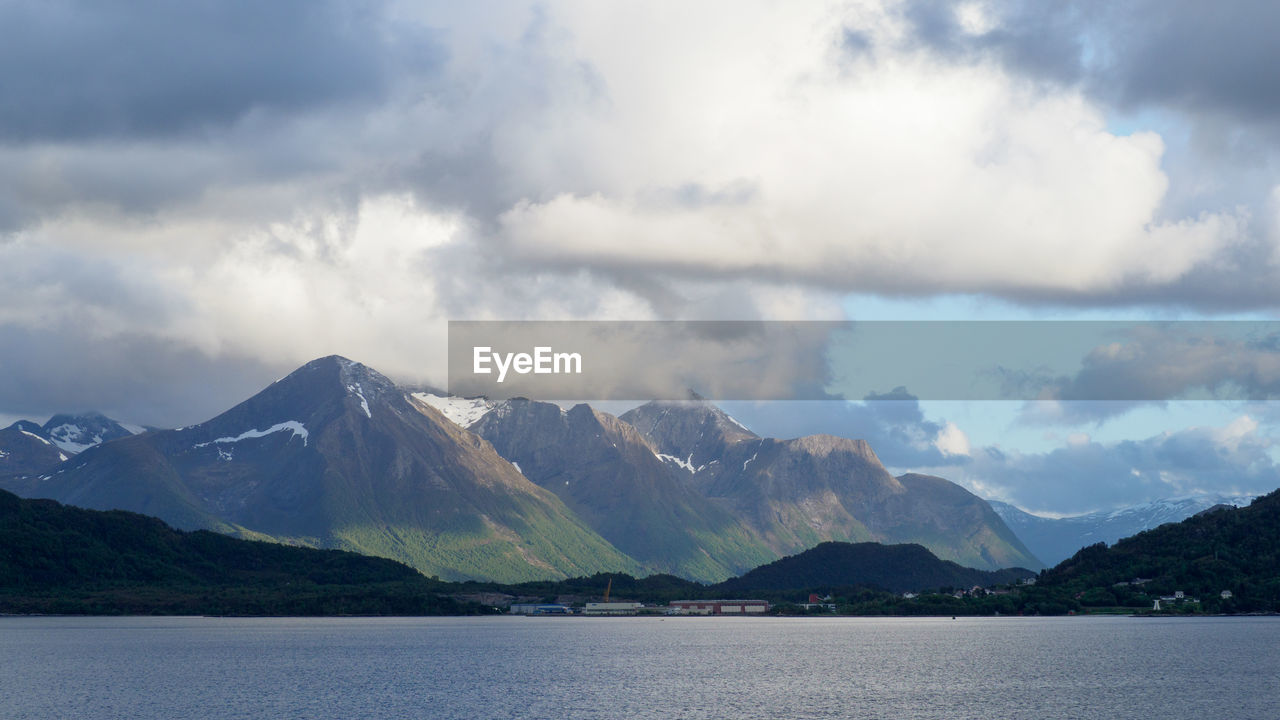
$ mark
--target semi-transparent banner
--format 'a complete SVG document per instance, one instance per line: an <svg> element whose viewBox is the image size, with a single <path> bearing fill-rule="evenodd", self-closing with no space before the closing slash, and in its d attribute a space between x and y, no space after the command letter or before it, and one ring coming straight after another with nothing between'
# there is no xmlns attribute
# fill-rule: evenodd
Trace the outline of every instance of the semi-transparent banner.
<svg viewBox="0 0 1280 720"><path fill-rule="evenodd" d="M922 400L1058 400L1062 401L1267 400L1280 398L1280 322L1258 321L863 321L819 322L709 321L606 322L588 321L453 321L449 323L449 391L455 395L556 400L685 400L691 391L713 400L875 399L902 390Z"/></svg>

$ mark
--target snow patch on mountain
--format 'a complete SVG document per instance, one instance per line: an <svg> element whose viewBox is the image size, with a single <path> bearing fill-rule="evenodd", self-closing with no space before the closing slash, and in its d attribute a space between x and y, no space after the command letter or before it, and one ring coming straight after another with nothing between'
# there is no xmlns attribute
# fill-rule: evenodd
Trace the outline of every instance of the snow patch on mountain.
<svg viewBox="0 0 1280 720"><path fill-rule="evenodd" d="M735 418L727 413L722 412L723 416L729 421L738 427L745 431L750 433L752 431Z"/></svg>
<svg viewBox="0 0 1280 720"><path fill-rule="evenodd" d="M46 439L38 435L33 433L26 430L19 430L23 434L32 437L44 444L49 445L53 445L53 443Z"/></svg>
<svg viewBox="0 0 1280 720"><path fill-rule="evenodd" d="M372 418L370 408L359 383L351 385L347 385L347 390L355 394L360 400L361 406L367 417Z"/></svg>
<svg viewBox="0 0 1280 720"><path fill-rule="evenodd" d="M658 453L654 453L655 457L665 462L675 463L678 467L687 470L690 474L694 474L706 468L706 464L694 467L691 453L688 458L684 460L674 456Z"/></svg>
<svg viewBox="0 0 1280 720"><path fill-rule="evenodd" d="M228 444L235 443L245 440L264 437L275 433L288 431L292 432L291 441L293 437L302 437L305 447L308 443L309 433L303 424L297 421L286 421L272 426L265 430L250 430L233 437L222 437L208 442L196 444L193 448L200 448L215 444Z"/></svg>
<svg viewBox="0 0 1280 720"><path fill-rule="evenodd" d="M448 419L461 427L466 428L475 423L484 415L494 408L494 404L484 398L465 398L454 396L441 396L426 392L412 393L413 397L429 405L440 412Z"/></svg>
<svg viewBox="0 0 1280 720"><path fill-rule="evenodd" d="M50 437L60 449L77 454L102 442L102 437L100 433L89 437L87 429L75 424L64 423L48 431Z"/></svg>

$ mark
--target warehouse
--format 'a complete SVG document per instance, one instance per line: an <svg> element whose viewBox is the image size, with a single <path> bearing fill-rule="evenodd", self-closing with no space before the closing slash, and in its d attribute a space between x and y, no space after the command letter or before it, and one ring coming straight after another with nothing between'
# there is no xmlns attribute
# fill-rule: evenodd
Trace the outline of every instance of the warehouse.
<svg viewBox="0 0 1280 720"><path fill-rule="evenodd" d="M763 600L720 599L718 600L687 600L673 601L669 603L668 614L677 615L737 615L762 614L768 611L769 603Z"/></svg>
<svg viewBox="0 0 1280 720"><path fill-rule="evenodd" d="M643 603L633 602L588 602L585 606L584 615L636 615L643 606Z"/></svg>
<svg viewBox="0 0 1280 720"><path fill-rule="evenodd" d="M568 606L560 604L522 604L512 604L509 610L510 614L523 615L568 615L573 613L572 609Z"/></svg>

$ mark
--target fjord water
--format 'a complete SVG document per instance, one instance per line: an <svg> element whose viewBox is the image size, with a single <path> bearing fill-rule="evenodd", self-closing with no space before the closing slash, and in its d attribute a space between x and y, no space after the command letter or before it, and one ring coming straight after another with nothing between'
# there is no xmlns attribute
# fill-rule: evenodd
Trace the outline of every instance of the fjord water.
<svg viewBox="0 0 1280 720"><path fill-rule="evenodd" d="M9 718L792 718L1273 718L1280 706L1280 618L985 618L981 619L743 618L495 618L408 619L0 618L0 717Z"/></svg>

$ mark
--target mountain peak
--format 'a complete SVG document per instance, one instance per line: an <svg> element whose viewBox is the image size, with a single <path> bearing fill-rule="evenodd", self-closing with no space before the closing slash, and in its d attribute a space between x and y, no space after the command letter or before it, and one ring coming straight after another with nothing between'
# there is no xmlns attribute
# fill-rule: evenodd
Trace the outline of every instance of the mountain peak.
<svg viewBox="0 0 1280 720"><path fill-rule="evenodd" d="M815 434L794 439L786 442L791 446L818 456L826 456L836 452L844 451L863 458L880 466L880 462L869 444L863 439L853 439L827 434Z"/></svg>
<svg viewBox="0 0 1280 720"><path fill-rule="evenodd" d="M286 380L295 376L306 376L317 372L334 375L342 383L358 382L371 384L380 388L395 388L395 384L385 376L370 367L340 355L330 355L313 360L305 364L286 377Z"/></svg>
<svg viewBox="0 0 1280 720"><path fill-rule="evenodd" d="M654 401L622 414L621 419L634 427L663 453L683 458L693 455L695 459L709 459L721 455L725 448L746 440L756 440L758 436L715 405L690 391L691 401Z"/></svg>
<svg viewBox="0 0 1280 720"><path fill-rule="evenodd" d="M29 421L21 420L0 431L0 477L38 475L49 471L67 459L67 455L56 446L54 442L38 424Z"/></svg>
<svg viewBox="0 0 1280 720"><path fill-rule="evenodd" d="M19 420L4 429L20 432L32 433L43 436L44 432L42 427L34 422L26 420Z"/></svg>
<svg viewBox="0 0 1280 720"><path fill-rule="evenodd" d="M370 400L388 395L399 396L403 394L393 381L369 366L339 355L331 355L310 361L273 385L290 384L303 384L319 392L339 392L345 394L359 394Z"/></svg>
<svg viewBox="0 0 1280 720"><path fill-rule="evenodd" d="M309 429L320 427L344 415L358 422L374 419L380 411L395 413L414 412L403 392L389 379L372 368L338 355L332 355L310 361L241 403L214 418L191 429L209 436L203 440L235 436L295 422Z"/></svg>
<svg viewBox="0 0 1280 720"><path fill-rule="evenodd" d="M42 432L60 448L66 452L79 453L103 442L133 435L134 431L111 418L95 411L72 413L60 413L51 417L42 428Z"/></svg>

